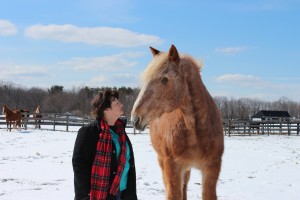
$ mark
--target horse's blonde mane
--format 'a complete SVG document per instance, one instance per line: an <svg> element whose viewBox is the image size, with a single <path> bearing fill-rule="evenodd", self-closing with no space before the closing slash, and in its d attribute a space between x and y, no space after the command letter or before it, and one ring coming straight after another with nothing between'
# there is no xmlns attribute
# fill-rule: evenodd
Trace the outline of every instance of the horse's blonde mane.
<svg viewBox="0 0 300 200"><path fill-rule="evenodd" d="M166 66L167 67L165 63L168 61L168 53L161 53L156 57L158 58L153 59L151 63L148 65L146 69L142 75L142 81L145 82L152 80L160 74L164 72L166 70ZM182 60L185 64L188 62L194 63L197 68L201 71L203 64L202 60L198 61L198 62L190 56L189 55L181 54L180 55L180 56Z"/></svg>
<svg viewBox="0 0 300 200"><path fill-rule="evenodd" d="M168 58L168 54L166 53L161 53L161 54L156 57L158 58L153 59L152 62L151 61L142 75L142 81L145 82L148 80L152 80L156 76L164 71L166 66L165 67L164 62L166 62Z"/></svg>
<svg viewBox="0 0 300 200"><path fill-rule="evenodd" d="M186 61L184 62L194 63L195 67L197 67L199 71L201 71L203 67L203 60L201 59L198 61L192 57L188 55L184 55L183 54L182 59Z"/></svg>

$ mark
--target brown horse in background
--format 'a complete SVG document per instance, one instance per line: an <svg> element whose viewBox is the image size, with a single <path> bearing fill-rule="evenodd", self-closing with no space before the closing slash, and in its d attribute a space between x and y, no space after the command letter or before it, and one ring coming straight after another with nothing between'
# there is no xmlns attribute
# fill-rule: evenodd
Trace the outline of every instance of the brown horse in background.
<svg viewBox="0 0 300 200"><path fill-rule="evenodd" d="M34 112L33 116L35 119L35 128L41 129L41 120L38 118L42 118L42 115L40 114L41 112L41 106L40 108L39 104Z"/></svg>
<svg viewBox="0 0 300 200"><path fill-rule="evenodd" d="M194 61L191 57L179 55L176 48L173 44L168 53L161 52L151 47L150 48L154 57L152 61L148 66L143 75L143 86L133 107L131 120L135 128L139 130L144 130L147 125L150 124L150 135L153 146L158 155L158 159L162 172L166 193L166 200L187 200L187 187L190 176L190 172L191 168L196 168L202 171L202 200L217 200L216 187L221 167L222 157L224 146L224 140L221 117L218 109L209 93L201 80L200 72L201 66Z"/></svg>
<svg viewBox="0 0 300 200"><path fill-rule="evenodd" d="M16 127L18 128L18 125L21 129L21 118L22 118L20 110L10 110L5 104L3 107L3 114L5 115L5 119L7 124L7 132L9 128L10 133L11 131L11 126L12 122L15 122Z"/></svg>

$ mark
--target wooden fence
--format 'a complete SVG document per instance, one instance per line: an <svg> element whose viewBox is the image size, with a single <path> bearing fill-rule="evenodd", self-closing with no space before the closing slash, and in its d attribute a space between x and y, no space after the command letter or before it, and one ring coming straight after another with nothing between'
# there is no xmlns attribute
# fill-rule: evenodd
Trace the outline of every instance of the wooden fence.
<svg viewBox="0 0 300 200"><path fill-rule="evenodd" d="M65 114L49 113L41 113L42 117L40 118L35 118L33 114L34 113L23 113L22 122L22 127L20 128L27 130L28 125L32 125L34 126L32 127L41 126L41 129L49 129L49 127L53 127L53 129L50 129L55 131L57 126L64 126L66 127L65 131L69 131L69 127L74 126L78 126L78 127L88 123L92 121L92 119L85 117L81 116L77 116ZM5 128L6 130L6 124L5 117L3 114L0 118L0 128Z"/></svg>
<svg viewBox="0 0 300 200"><path fill-rule="evenodd" d="M71 115L70 114L48 113L41 113L42 118L35 118L33 114L34 113L22 113L22 123L21 129L23 129L27 130L29 124L30 125L32 126L29 126L35 128L39 126L44 130L46 129L49 130L57 130L57 127L60 126L65 127L65 131L70 131L70 127L74 127L75 126L80 127L84 125L89 123L94 120L88 117ZM0 129L6 129L6 124L5 117L4 115L0 115ZM132 128L131 122L125 118L127 117L121 117L122 119L126 119L126 127L128 128Z"/></svg>
<svg viewBox="0 0 300 200"><path fill-rule="evenodd" d="M300 131L300 120L289 121L285 122L277 121L255 121L235 120L230 120L224 123L224 133L229 136L233 134L234 135L242 135L261 134L265 134L269 135L271 134L275 134L284 135L282 134L291 135L299 135Z"/></svg>
<svg viewBox="0 0 300 200"><path fill-rule="evenodd" d="M299 135L300 131L300 120L295 120L286 122L274 121L258 121L236 120L230 120L223 123L224 134L229 136L232 135L242 135L265 134L269 135L274 134ZM68 114L48 113L41 113L42 118L35 118L33 113L23 113L24 115L22 119L22 127L20 128L27 130L29 124L34 128L39 125L41 126L41 129L56 130L58 126L65 127L65 131L70 131L70 127L74 127L75 126L80 127L91 122L93 119L88 117L80 116L76 116ZM0 115L0 129L6 129L6 123L4 115ZM126 128L133 128L129 120L127 120ZM134 128L134 134L137 132ZM40 120L40 122L36 122L36 120Z"/></svg>

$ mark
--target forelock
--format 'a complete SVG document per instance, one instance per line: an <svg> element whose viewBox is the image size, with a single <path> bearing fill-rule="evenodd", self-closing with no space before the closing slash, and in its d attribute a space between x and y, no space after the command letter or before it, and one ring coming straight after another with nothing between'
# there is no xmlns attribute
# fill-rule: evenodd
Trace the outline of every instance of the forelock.
<svg viewBox="0 0 300 200"><path fill-rule="evenodd" d="M164 72L166 70L168 59L168 53L161 52L160 54L151 61L142 75L142 82L145 83L150 81L154 79L160 74ZM200 60L200 61L195 60L195 59L188 55L182 54L180 54L181 62L182 60L181 65L191 65L192 62L192 66L197 67L200 72L204 63Z"/></svg>
<svg viewBox="0 0 300 200"><path fill-rule="evenodd" d="M166 63L168 60L168 54L166 53L162 53L156 57L151 61L142 75L142 81L145 82L150 81L148 80L153 80L156 76L160 74L164 71L166 67Z"/></svg>

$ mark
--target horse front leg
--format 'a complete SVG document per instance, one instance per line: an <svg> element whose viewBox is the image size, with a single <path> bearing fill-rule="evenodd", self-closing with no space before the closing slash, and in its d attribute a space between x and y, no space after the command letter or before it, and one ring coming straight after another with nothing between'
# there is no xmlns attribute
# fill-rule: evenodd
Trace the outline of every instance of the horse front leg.
<svg viewBox="0 0 300 200"><path fill-rule="evenodd" d="M6 131L7 130L8 133L9 127L9 121L6 121L7 127Z"/></svg>
<svg viewBox="0 0 300 200"><path fill-rule="evenodd" d="M16 122L16 126L17 130L21 131L21 120L17 120Z"/></svg>
<svg viewBox="0 0 300 200"><path fill-rule="evenodd" d="M161 167L162 171L163 179L165 187L166 195L166 200L185 200L183 197L183 184L184 172L181 168L179 164L169 158L159 158L159 163Z"/></svg>
<svg viewBox="0 0 300 200"><path fill-rule="evenodd" d="M11 125L12 121L9 121L9 128L8 126L9 132L11 132Z"/></svg>
<svg viewBox="0 0 300 200"><path fill-rule="evenodd" d="M202 196L203 200L217 200L217 196L216 189L218 179L221 167L221 160L216 160L212 162L208 164L207 164L202 172L202 185L203 183L202 192Z"/></svg>
<svg viewBox="0 0 300 200"><path fill-rule="evenodd" d="M185 172L184 175L183 191L183 200L187 200L187 191L188 183L190 179L190 176L191 170L189 170Z"/></svg>

